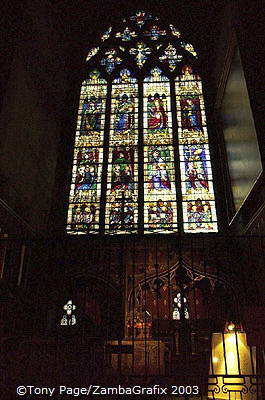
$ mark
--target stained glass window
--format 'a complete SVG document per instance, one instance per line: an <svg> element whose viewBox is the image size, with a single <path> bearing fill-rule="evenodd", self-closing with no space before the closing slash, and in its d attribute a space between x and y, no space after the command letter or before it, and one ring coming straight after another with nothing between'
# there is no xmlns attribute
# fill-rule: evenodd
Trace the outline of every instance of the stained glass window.
<svg viewBox="0 0 265 400"><path fill-rule="evenodd" d="M62 326L76 325L77 321L76 322L76 317L73 313L73 312L76 308L77 307L73 304L72 300L69 300L64 306L63 308L65 312L61 319L60 324Z"/></svg>
<svg viewBox="0 0 265 400"><path fill-rule="evenodd" d="M177 228L176 207L176 196L173 146L172 122L170 88L170 83L168 78L162 75L161 70L156 67L151 70L151 75L144 79L143 97L144 105L143 110L144 148L144 226L146 231L160 231L165 232L172 231Z"/></svg>
<svg viewBox="0 0 265 400"><path fill-rule="evenodd" d="M203 95L197 53L193 46L173 24L166 25L144 11L137 11L133 16L122 20L120 25L108 28L99 40L99 44L90 49L86 58L88 72L82 85L77 123L67 225L67 231L72 234L104 233L109 234L153 233L196 232L217 232L217 220L215 204L214 186Z"/></svg>
<svg viewBox="0 0 265 400"><path fill-rule="evenodd" d="M99 225L99 213L101 189L100 183L102 174L103 148L103 143L105 119L105 113L107 89L106 80L100 78L99 71L92 71L89 79L83 82L81 90L79 111L74 153L74 161L72 173L72 181L70 193L67 230L72 233L81 233L94 232L98 231Z"/></svg>
<svg viewBox="0 0 265 400"><path fill-rule="evenodd" d="M181 318L182 308L182 304L184 307L183 311L184 313L184 317L185 319L189 319L189 317L188 306L186 297L182 296L180 292L179 292L174 296L173 301L173 308L172 319L175 320L180 320Z"/></svg>
<svg viewBox="0 0 265 400"><path fill-rule="evenodd" d="M214 198L213 181L207 130L201 79L198 75L193 74L191 66L184 66L182 70L182 75L178 76L175 81L177 110L180 161L182 196L182 200L184 223L184 231L189 232L196 232L217 231L217 221Z"/></svg>
<svg viewBox="0 0 265 400"><path fill-rule="evenodd" d="M111 96L111 110L109 140L109 153L107 191L106 216L106 230L110 233L114 233L137 232L138 198L138 89L137 80L131 76L131 72L127 69L122 69L119 77L113 81Z"/></svg>

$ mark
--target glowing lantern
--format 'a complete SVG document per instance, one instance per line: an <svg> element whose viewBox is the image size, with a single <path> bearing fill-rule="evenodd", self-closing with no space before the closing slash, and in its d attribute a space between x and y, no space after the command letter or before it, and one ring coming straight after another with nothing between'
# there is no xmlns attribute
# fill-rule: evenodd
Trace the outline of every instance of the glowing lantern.
<svg viewBox="0 0 265 400"><path fill-rule="evenodd" d="M250 391L251 381L250 375L256 375L256 348L247 345L246 333L242 331L241 327L232 322L226 323L225 333L218 332L212 334L212 356L210 364L210 375L208 385L209 395L208 399L233 400L256 400L257 394L252 387Z"/></svg>

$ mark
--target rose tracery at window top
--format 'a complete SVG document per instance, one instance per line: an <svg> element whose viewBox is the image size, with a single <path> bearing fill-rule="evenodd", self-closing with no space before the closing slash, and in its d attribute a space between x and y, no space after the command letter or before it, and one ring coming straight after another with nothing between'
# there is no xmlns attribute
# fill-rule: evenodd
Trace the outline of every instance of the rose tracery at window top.
<svg viewBox="0 0 265 400"><path fill-rule="evenodd" d="M101 38L103 45L97 44L87 53L87 76L82 83L76 133L67 225L67 232L71 234L106 233L106 234L131 233L217 232L217 226L214 189L202 86L197 61L197 54L194 48L172 24L165 26L155 18L143 11L138 11L133 16L123 20L119 27L110 27Z"/></svg>

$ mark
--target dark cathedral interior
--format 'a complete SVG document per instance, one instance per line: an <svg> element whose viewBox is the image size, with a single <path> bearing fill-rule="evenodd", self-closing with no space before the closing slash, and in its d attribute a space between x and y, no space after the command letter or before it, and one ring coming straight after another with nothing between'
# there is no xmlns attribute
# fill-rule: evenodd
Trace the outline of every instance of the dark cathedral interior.
<svg viewBox="0 0 265 400"><path fill-rule="evenodd" d="M0 203L0 365L1 399L62 398L98 394L104 397L120 398L124 395L160 398L235 400L265 400L265 394L265 178L264 114L265 86L264 6L257 0L178 0L137 0L130 2L123 0L30 0L23 2L3 1L1 21L0 104L1 108Z"/></svg>

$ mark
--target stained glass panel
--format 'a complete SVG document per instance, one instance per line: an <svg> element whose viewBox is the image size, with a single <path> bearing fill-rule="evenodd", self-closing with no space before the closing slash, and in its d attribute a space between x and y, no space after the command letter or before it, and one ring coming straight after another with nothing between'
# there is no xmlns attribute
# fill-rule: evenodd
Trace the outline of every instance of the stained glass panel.
<svg viewBox="0 0 265 400"><path fill-rule="evenodd" d="M130 71L126 69L121 71L120 78L114 80L112 87L111 113L110 134L110 145L112 146L121 144L126 145L136 145L138 142L138 88L136 79L131 77Z"/></svg>
<svg viewBox="0 0 265 400"><path fill-rule="evenodd" d="M178 62L182 61L183 57L182 55L178 54L176 48L170 44L166 47L166 48L163 55L159 57L160 62L164 62L163 63L168 65L171 71L173 71L176 67Z"/></svg>
<svg viewBox="0 0 265 400"><path fill-rule="evenodd" d="M145 23L148 20L152 19L152 16L144 11L137 11L136 14L130 17L131 21L134 21L138 26L142 27Z"/></svg>
<svg viewBox="0 0 265 400"><path fill-rule="evenodd" d="M143 106L144 114L144 143L151 145L152 144L167 144L172 143L172 120L171 111L170 90L169 79L160 74L162 71L157 67L151 70L152 75L144 80L144 108Z"/></svg>
<svg viewBox="0 0 265 400"><path fill-rule="evenodd" d="M138 66L140 68L143 66L146 61L148 57L148 55L150 55L152 51L152 49L146 46L146 44L142 42L138 42L136 45L136 48L134 48L130 49L130 54L134 55Z"/></svg>
<svg viewBox="0 0 265 400"><path fill-rule="evenodd" d="M144 36L148 37L152 40L157 40L162 36L166 35L166 30L161 30L159 26L155 25L154 25L150 27L149 30L144 32Z"/></svg>
<svg viewBox="0 0 265 400"><path fill-rule="evenodd" d="M216 224L217 219L215 207L215 202L213 201L203 200L199 198L194 201L183 202L183 209L184 231L192 233L200 232L204 233L207 232L217 232L217 222Z"/></svg>
<svg viewBox="0 0 265 400"><path fill-rule="evenodd" d="M104 41L108 39L109 39L112 29L112 27L109 27L107 31L102 35L101 40Z"/></svg>
<svg viewBox="0 0 265 400"><path fill-rule="evenodd" d="M121 39L123 41L130 41L132 38L137 36L137 34L136 32L131 30L130 28L126 27L123 32L120 32L116 33L116 37Z"/></svg>
<svg viewBox="0 0 265 400"><path fill-rule="evenodd" d="M98 53L99 49L99 47L94 47L96 48L92 48L89 52L87 56L86 61L89 61L92 57Z"/></svg>
<svg viewBox="0 0 265 400"><path fill-rule="evenodd" d="M68 218L68 224L67 228L70 233L82 234L91 233L98 231L99 225L99 207L100 207L99 203L73 203L69 205Z"/></svg>
<svg viewBox="0 0 265 400"><path fill-rule="evenodd" d="M178 37L178 39L181 35L181 34L178 29L175 28L174 25L171 24L169 25L171 30L172 35Z"/></svg>
<svg viewBox="0 0 265 400"><path fill-rule="evenodd" d="M78 147L80 148L75 148L74 160L74 164L72 178L72 182L70 196L70 202L81 202L85 201L100 202L100 178L102 170L103 152L102 148Z"/></svg>
<svg viewBox="0 0 265 400"><path fill-rule="evenodd" d="M176 98L179 139L180 147L179 145L181 179L183 208L184 230L187 232L213 232L217 231L217 222L214 198L213 181L207 131L201 82L200 77L194 74L191 67L185 66L182 70L182 75L176 78Z"/></svg>
<svg viewBox="0 0 265 400"><path fill-rule="evenodd" d="M137 223L138 207L137 203L138 197L138 150L137 146L138 142L138 87L136 79L132 77L129 70L125 69L120 72L120 77L113 81L111 99L111 104L110 135L109 139L110 143L108 169L107 198L106 221L106 230L110 233L117 233L134 232L137 228Z"/></svg>
<svg viewBox="0 0 265 400"><path fill-rule="evenodd" d="M197 54L192 44L184 42L183 40L180 44L186 51L190 52L193 56L197 58Z"/></svg>
<svg viewBox="0 0 265 400"><path fill-rule="evenodd" d="M191 67L185 66L175 80L176 100L176 109L172 107L171 78L166 77L158 67L151 68L150 75L140 81L143 85L143 98L138 98L138 82L127 67L119 67L120 75L110 83L108 108L106 110L107 84L98 71L92 71L89 78L82 83L78 114L67 225L67 231L72 234L90 233L99 232L99 211L105 209L105 232L110 234L139 232L138 213L144 213L144 233L168 233L177 231L177 193L176 188L181 189L184 231L193 233L198 232L217 232L217 222L213 180L201 78L194 74ZM192 44L183 40L178 29L172 23L166 29L161 29L158 19L143 11L137 11L132 17L123 20L124 24L119 30L113 33L111 26L101 37L102 41L114 40L109 46L105 46L99 62L112 77L116 68L127 60L131 64L136 64L138 71L148 64L147 60L153 60L170 74L187 58L191 58L188 53L197 59L197 54ZM138 156L143 162L143 183L138 181ZM87 62L100 51L100 47L94 47L89 52L86 59ZM179 172L176 176L176 162L174 158L177 150L179 154ZM138 204L139 183L144 199L143 204ZM173 135L178 135L178 148L174 149ZM143 145L139 149L138 140L139 134L143 136ZM102 204L102 190L106 191L106 204ZM101 184L103 175L107 181L103 190ZM103 140L108 152L104 157ZM139 118L143 123L139 133ZM107 115L107 132L104 124ZM172 111L176 112L176 116L172 119ZM138 115L139 106L143 115Z"/></svg>
<svg viewBox="0 0 265 400"><path fill-rule="evenodd" d="M101 65L104 65L106 69L106 70L109 74L113 72L114 68L118 65L121 64L122 60L121 58L117 56L117 53L115 49L111 49L104 53L106 57L101 60Z"/></svg>
<svg viewBox="0 0 265 400"><path fill-rule="evenodd" d="M97 231L99 227L99 206L101 191L101 183L103 152L103 140L105 120L105 112L107 88L106 81L99 77L99 71L91 71L90 78L84 81L82 85L80 98L74 154L74 160L72 174L72 179L69 202L68 222L67 229L70 233L84 233Z"/></svg>
<svg viewBox="0 0 265 400"><path fill-rule="evenodd" d="M156 67L151 70L151 75L144 80L144 87L143 91L144 97L144 113L143 117L144 135L144 205L144 222L145 232L170 232L176 230L177 225L176 212L176 199L175 176L173 148L172 126L172 122L169 79L161 74L161 70ZM167 147L164 143L168 143Z"/></svg>

